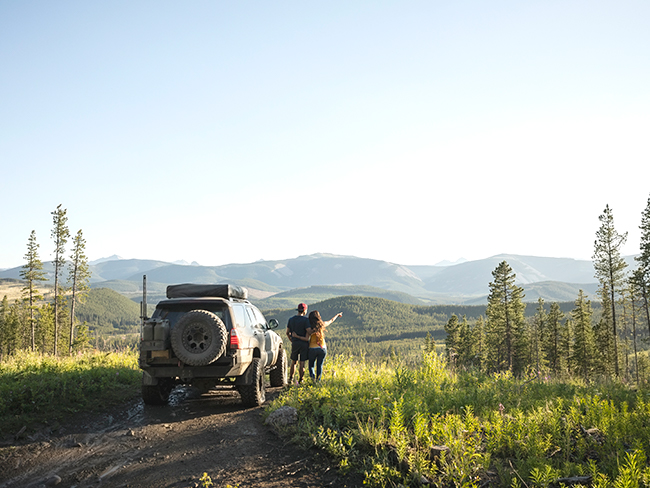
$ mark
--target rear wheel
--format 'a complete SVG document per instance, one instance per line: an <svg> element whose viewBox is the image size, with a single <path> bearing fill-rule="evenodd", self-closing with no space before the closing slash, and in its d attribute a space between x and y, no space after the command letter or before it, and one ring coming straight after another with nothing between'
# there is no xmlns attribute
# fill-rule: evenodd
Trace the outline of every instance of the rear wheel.
<svg viewBox="0 0 650 488"><path fill-rule="evenodd" d="M159 379L157 385L148 385L142 384L142 396L143 400L146 405L165 405L169 402L169 397L174 385L171 379L165 378L163 379Z"/></svg>
<svg viewBox="0 0 650 488"><path fill-rule="evenodd" d="M253 407L262 405L265 401L264 373L260 358L253 358L252 362L250 366L253 379L252 383L248 385L239 385L239 391L241 396L242 402L245 406Z"/></svg>
<svg viewBox="0 0 650 488"><path fill-rule="evenodd" d="M271 386L274 387L286 386L287 382L287 358L284 349L279 350L279 356L274 367L270 372L269 377Z"/></svg>

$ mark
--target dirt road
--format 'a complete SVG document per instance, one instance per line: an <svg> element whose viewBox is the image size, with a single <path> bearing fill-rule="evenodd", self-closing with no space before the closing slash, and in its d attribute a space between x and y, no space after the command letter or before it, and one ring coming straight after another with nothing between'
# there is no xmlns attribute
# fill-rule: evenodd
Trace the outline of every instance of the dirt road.
<svg viewBox="0 0 650 488"><path fill-rule="evenodd" d="M77 418L74 423L57 426L54 432L44 431L9 446L5 444L0 451L0 488L75 487L167 487L180 488L204 486L200 479L204 472L211 478L214 488L237 487L256 487L269 488L292 487L310 488L323 487L356 487L362 484L359 479L342 477L322 456L298 448L279 437L263 423L263 408L243 409L237 393L231 390L217 390L201 396L193 389L177 388L172 394L170 405L165 407L147 407L140 401L134 401L95 418ZM277 397L280 388L268 388L267 400Z"/></svg>

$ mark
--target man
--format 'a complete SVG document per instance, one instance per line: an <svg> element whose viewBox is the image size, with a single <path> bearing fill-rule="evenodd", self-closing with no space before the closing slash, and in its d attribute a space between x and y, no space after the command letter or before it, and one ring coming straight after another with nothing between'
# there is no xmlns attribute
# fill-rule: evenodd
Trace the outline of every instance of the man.
<svg viewBox="0 0 650 488"><path fill-rule="evenodd" d="M304 338L306 335L306 331L309 326L309 320L307 316L307 305L304 303L300 303L297 308L298 314L289 319L286 333L292 344L291 357L291 362L289 374L289 384L293 384L293 378L295 371L296 363L299 363L299 382L303 381L305 361L308 359L309 344Z"/></svg>

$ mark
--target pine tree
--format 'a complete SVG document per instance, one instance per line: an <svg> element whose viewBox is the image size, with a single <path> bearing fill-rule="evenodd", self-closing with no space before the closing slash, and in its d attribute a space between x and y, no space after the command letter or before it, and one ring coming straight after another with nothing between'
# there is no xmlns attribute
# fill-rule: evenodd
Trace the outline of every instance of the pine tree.
<svg viewBox="0 0 650 488"><path fill-rule="evenodd" d="M620 251L627 238L627 233L619 234L615 229L612 211L607 204L603 214L599 216L601 225L596 234L593 257L596 276L600 283L601 289L609 291L609 305L611 309L611 331L613 343L612 349L615 375L619 376L618 350L617 337L618 334L616 318L616 297L625 279L625 269L627 265L621 256Z"/></svg>
<svg viewBox="0 0 650 488"><path fill-rule="evenodd" d="M523 289L515 284L516 276L507 262L503 260L492 273L494 281L489 284L490 291L488 297L488 303L486 311L490 341L490 354L494 354L498 362L497 369L505 369L512 372L518 372L523 370L522 358L525 353L525 340L524 335L525 321L524 314L525 306L523 302Z"/></svg>
<svg viewBox="0 0 650 488"><path fill-rule="evenodd" d="M637 314L639 299L641 295L636 276L639 270L635 270L633 274L629 279L629 285L631 306L632 322L633 346L635 362L635 373L637 386L639 384L639 365L637 341Z"/></svg>
<svg viewBox="0 0 650 488"><path fill-rule="evenodd" d="M54 309L53 304L47 303L38 309L37 324L37 331L36 342L42 354L46 354L53 353L54 349Z"/></svg>
<svg viewBox="0 0 650 488"><path fill-rule="evenodd" d="M473 329L474 344L473 348L475 352L476 364L480 371L485 371L487 362L486 353L487 346L486 345L485 321L482 315L478 317L478 318Z"/></svg>
<svg viewBox="0 0 650 488"><path fill-rule="evenodd" d="M583 290L579 290L579 295L575 302L575 307L571 313L574 325L574 342L571 360L572 369L582 376L586 382L594 369L593 365L595 353L595 346L593 334L592 315L591 301L586 299Z"/></svg>
<svg viewBox="0 0 650 488"><path fill-rule="evenodd" d="M20 349L21 342L20 319L19 304L17 300L10 304L7 299L5 294L2 304L2 337L1 335L3 356L10 356L16 353L18 349Z"/></svg>
<svg viewBox="0 0 650 488"><path fill-rule="evenodd" d="M33 229L28 240L27 251L25 256L26 263L20 272L20 276L26 281L26 285L22 290L25 295L25 299L28 303L29 321L31 336L31 350L35 351L36 347L35 342L35 329L36 321L35 316L36 302L43 299L37 288L37 283L46 280L45 273L43 270L43 265L38 254L38 249L39 245L36 241L36 235Z"/></svg>
<svg viewBox="0 0 650 488"><path fill-rule="evenodd" d="M459 364L466 366L470 364L473 355L472 348L472 338L470 326L466 316L464 314L459 325L459 335L458 356Z"/></svg>
<svg viewBox="0 0 650 488"><path fill-rule="evenodd" d="M54 212L50 212L53 218L52 238L55 242L54 259L54 309L53 313L54 321L54 336L53 351L55 356L58 355L58 341L60 333L59 327L63 297L59 281L65 262L64 251L65 253L65 246L69 237L69 231L67 225L67 209L62 209L60 203Z"/></svg>
<svg viewBox="0 0 650 488"><path fill-rule="evenodd" d="M560 374L567 359L562 357L561 339L563 327L564 314L561 310L558 302L552 302L549 313L546 319L546 326L544 336L544 353L550 369L556 376Z"/></svg>
<svg viewBox="0 0 650 488"><path fill-rule="evenodd" d="M570 376L570 369L569 358L571 358L573 354L574 332L574 325L572 319L567 319L560 328L559 341L559 374L567 376Z"/></svg>
<svg viewBox="0 0 650 488"><path fill-rule="evenodd" d="M548 320L544 305L544 301L542 297L538 297L538 306L535 315L532 319L531 326L531 336L530 340L531 344L531 364L534 364L536 371L540 371L546 367L547 363L544 344L547 333L547 322Z"/></svg>
<svg viewBox="0 0 650 488"><path fill-rule="evenodd" d="M429 331L427 331L427 334L425 338L425 353L431 353L435 352L436 344L435 340Z"/></svg>
<svg viewBox="0 0 650 488"><path fill-rule="evenodd" d="M635 284L638 288L639 293L642 301L642 306L647 324L648 330L650 333L650 308L649 304L650 298L650 198L649 196L646 208L642 213L641 225L639 227L641 231L640 246L640 254L634 258L639 262L638 268L635 272Z"/></svg>
<svg viewBox="0 0 650 488"><path fill-rule="evenodd" d="M445 352L451 366L455 365L458 354L459 343L460 341L460 325L458 321L458 317L453 313L445 326L446 337L445 342Z"/></svg>
<svg viewBox="0 0 650 488"><path fill-rule="evenodd" d="M0 361L4 361L6 356L8 355L7 344L8 331L7 320L8 309L9 307L7 295L4 295L3 299L0 303Z"/></svg>
<svg viewBox="0 0 650 488"><path fill-rule="evenodd" d="M601 308L601 316L594 328L594 335L597 353L595 357L594 367L597 373L608 376L614 373L615 369L615 360L614 343L611 329L612 317L611 319L612 308L610 301L611 294L606 286L598 288L598 293L602 307Z"/></svg>
<svg viewBox="0 0 650 488"><path fill-rule="evenodd" d="M73 346L75 342L74 336L75 326L75 307L77 303L83 303L88 293L89 287L88 283L91 275L87 258L85 254L85 241L81 230L79 230L73 240L73 248L70 260L68 283L70 284L71 293L70 308L70 324L69 347L69 354L72 354Z"/></svg>

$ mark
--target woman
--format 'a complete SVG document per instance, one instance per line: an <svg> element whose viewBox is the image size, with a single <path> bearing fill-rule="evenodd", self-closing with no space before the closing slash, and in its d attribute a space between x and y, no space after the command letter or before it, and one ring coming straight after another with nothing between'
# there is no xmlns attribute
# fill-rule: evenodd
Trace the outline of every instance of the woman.
<svg viewBox="0 0 650 488"><path fill-rule="evenodd" d="M340 312L328 321L323 321L318 311L312 311L309 315L310 326L307 330L307 336L309 339L309 351L308 355L309 363L309 373L312 379L316 381L320 381L322 373L322 369L325 357L327 353L326 345L324 335L325 328L332 323L338 318L342 316Z"/></svg>

